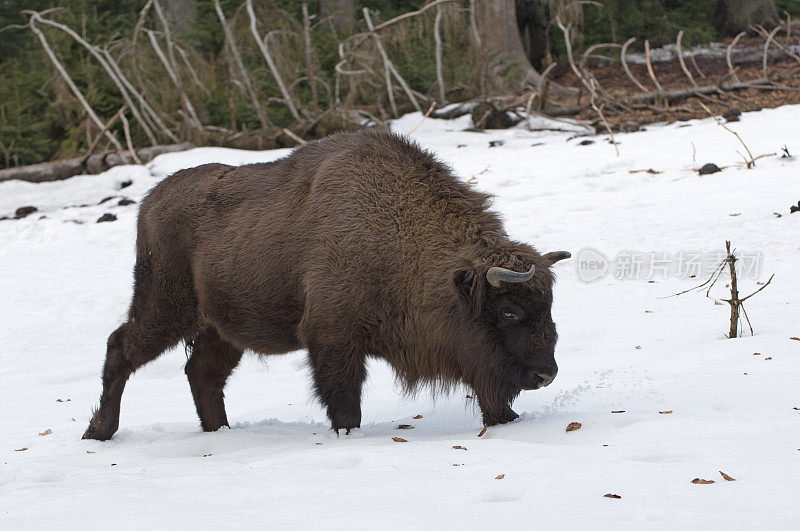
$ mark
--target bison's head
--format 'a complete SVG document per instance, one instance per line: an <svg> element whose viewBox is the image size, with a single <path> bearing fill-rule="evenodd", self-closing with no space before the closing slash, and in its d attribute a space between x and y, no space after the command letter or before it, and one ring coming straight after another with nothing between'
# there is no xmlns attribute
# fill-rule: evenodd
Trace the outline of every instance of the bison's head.
<svg viewBox="0 0 800 531"><path fill-rule="evenodd" d="M556 328L551 315L553 276L549 268L555 262L570 257L569 252L559 251L541 255L531 252L522 257L515 256L510 260L518 266L511 268L489 265L458 269L453 276L460 305L469 318L470 340L481 353L481 360L511 390L536 389L549 385L555 378L558 370L554 355L557 338Z"/></svg>

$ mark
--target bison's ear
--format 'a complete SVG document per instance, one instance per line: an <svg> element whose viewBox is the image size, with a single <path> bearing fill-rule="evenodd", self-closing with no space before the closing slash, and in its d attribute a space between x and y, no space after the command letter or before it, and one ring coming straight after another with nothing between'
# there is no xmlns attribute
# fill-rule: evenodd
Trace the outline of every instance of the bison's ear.
<svg viewBox="0 0 800 531"><path fill-rule="evenodd" d="M571 257L571 253L566 251L553 251L555 252L550 252L543 255L543 258L549 261L551 265L561 260L566 259Z"/></svg>
<svg viewBox="0 0 800 531"><path fill-rule="evenodd" d="M469 268L455 270L453 277L453 286L456 292L460 304L468 313L473 318L478 316L481 312L484 297L485 287L485 274L480 274L473 269Z"/></svg>

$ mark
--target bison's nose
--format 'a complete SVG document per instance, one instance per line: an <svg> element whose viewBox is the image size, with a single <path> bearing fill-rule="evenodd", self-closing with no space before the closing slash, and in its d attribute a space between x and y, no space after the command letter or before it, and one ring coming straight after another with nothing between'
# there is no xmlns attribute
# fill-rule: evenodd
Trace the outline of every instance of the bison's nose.
<svg viewBox="0 0 800 531"><path fill-rule="evenodd" d="M541 388L547 386L552 383L555 378L557 374L558 370L557 366L548 367L543 369L536 373L542 380Z"/></svg>

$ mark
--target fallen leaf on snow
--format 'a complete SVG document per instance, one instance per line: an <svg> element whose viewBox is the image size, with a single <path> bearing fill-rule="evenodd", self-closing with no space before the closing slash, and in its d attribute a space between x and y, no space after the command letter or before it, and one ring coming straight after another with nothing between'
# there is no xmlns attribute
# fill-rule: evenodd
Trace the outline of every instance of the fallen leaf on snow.
<svg viewBox="0 0 800 531"><path fill-rule="evenodd" d="M659 414L672 414L673 412L673 410L667 410L663 411L659 411Z"/></svg>
<svg viewBox="0 0 800 531"><path fill-rule="evenodd" d="M87 450L86 453L89 454L93 454L97 453L95 451L91 451Z"/></svg>
<svg viewBox="0 0 800 531"><path fill-rule="evenodd" d="M419 420L417 419L421 419L424 417L421 415L414 415L416 416L412 417L414 419Z"/></svg>
<svg viewBox="0 0 800 531"><path fill-rule="evenodd" d="M51 434L52 434L52 430L48 428L44 431L39 433L39 436L45 436Z"/></svg>
<svg viewBox="0 0 800 531"><path fill-rule="evenodd" d="M736 479L721 471L719 471L724 480L729 481L736 481Z"/></svg>
<svg viewBox="0 0 800 531"><path fill-rule="evenodd" d="M615 411L611 411L611 413L616 413L614 414L623 413L626 411L624 410L613 410Z"/></svg>
<svg viewBox="0 0 800 531"><path fill-rule="evenodd" d="M603 496L607 498L617 499L621 499L621 496L616 494L608 493Z"/></svg>
<svg viewBox="0 0 800 531"><path fill-rule="evenodd" d="M761 355L761 353L759 352L754 352L753 355Z"/></svg>
<svg viewBox="0 0 800 531"><path fill-rule="evenodd" d="M765 361L768 360L772 360L772 357L765 357L764 359Z"/></svg>
<svg viewBox="0 0 800 531"><path fill-rule="evenodd" d="M407 424L400 424L399 426L398 424L398 429L406 429L404 430L410 429L414 429L414 426Z"/></svg>
<svg viewBox="0 0 800 531"><path fill-rule="evenodd" d="M454 463L452 466L456 467L459 466L463 466L463 463Z"/></svg>
<svg viewBox="0 0 800 531"><path fill-rule="evenodd" d="M408 442L408 441L400 437L392 437L392 440L395 442L400 443L404 443Z"/></svg>
<svg viewBox="0 0 800 531"><path fill-rule="evenodd" d="M504 478L506 476L503 474L501 474L497 476L496 475L495 479L499 480Z"/></svg>
<svg viewBox="0 0 800 531"><path fill-rule="evenodd" d="M487 427L483 427L483 428L478 435L478 437L482 437L486 432L487 431Z"/></svg>
<svg viewBox="0 0 800 531"><path fill-rule="evenodd" d="M572 422L566 427L565 431L568 432L577 430L581 428L582 424L578 422Z"/></svg>
<svg viewBox="0 0 800 531"><path fill-rule="evenodd" d="M467 448L460 445L456 445L451 447L454 449L463 450L465 450L466 452Z"/></svg>
<svg viewBox="0 0 800 531"><path fill-rule="evenodd" d="M22 447L24 448L16 449L13 451L19 452L26 451L30 448L26 447Z"/></svg>
<svg viewBox="0 0 800 531"><path fill-rule="evenodd" d="M67 398L68 399L63 399L59 398L58 400L57 398L57 402L71 402L71 399Z"/></svg>
<svg viewBox="0 0 800 531"><path fill-rule="evenodd" d="M800 337L790 337L791 340L800 341Z"/></svg>
<svg viewBox="0 0 800 531"><path fill-rule="evenodd" d="M210 454L205 454L201 457L205 457L203 458L213 456L213 453L208 453Z"/></svg>
<svg viewBox="0 0 800 531"><path fill-rule="evenodd" d="M709 480L698 478L694 478L691 482L691 483L696 484L712 484L716 482L713 480Z"/></svg>

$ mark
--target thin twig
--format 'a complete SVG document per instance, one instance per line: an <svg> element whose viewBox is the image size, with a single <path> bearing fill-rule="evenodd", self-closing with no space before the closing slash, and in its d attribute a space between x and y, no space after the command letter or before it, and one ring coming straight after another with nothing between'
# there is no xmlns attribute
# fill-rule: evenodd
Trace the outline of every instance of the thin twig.
<svg viewBox="0 0 800 531"><path fill-rule="evenodd" d="M121 120L122 120L124 133L125 138L129 153L136 164L142 164L142 162L137 155L132 142L131 138L129 124L124 112L119 115Z"/></svg>
<svg viewBox="0 0 800 531"><path fill-rule="evenodd" d="M423 116L421 121L411 130L407 133L406 132L406 136L409 136L415 132L420 127L429 116L433 110L436 104L436 101L433 101L428 109Z"/></svg>

